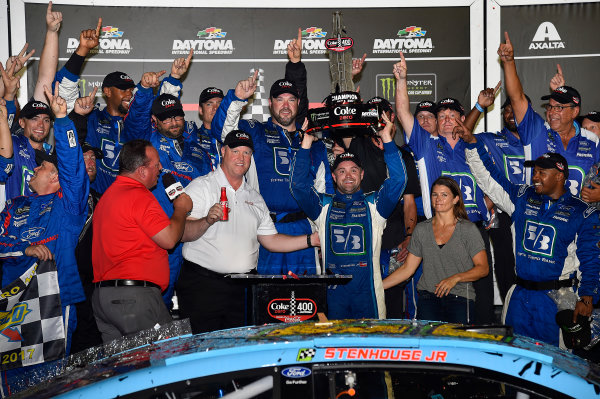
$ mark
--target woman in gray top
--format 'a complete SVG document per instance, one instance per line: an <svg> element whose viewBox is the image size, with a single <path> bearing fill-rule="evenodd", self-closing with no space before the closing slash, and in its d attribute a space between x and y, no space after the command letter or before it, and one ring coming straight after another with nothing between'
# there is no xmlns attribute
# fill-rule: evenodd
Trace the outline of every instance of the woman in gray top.
<svg viewBox="0 0 600 399"><path fill-rule="evenodd" d="M394 286L410 278L423 261L423 274L418 283L417 315L419 319L444 321L458 323L469 323L469 309L472 309L475 298L475 294L471 283L487 275L489 270L484 243L478 228L468 220L460 189L456 181L448 177L440 177L433 184L431 192L431 202L435 212L432 218L418 224L414 230L408 249L409 253L403 266L383 280L384 289Z"/></svg>

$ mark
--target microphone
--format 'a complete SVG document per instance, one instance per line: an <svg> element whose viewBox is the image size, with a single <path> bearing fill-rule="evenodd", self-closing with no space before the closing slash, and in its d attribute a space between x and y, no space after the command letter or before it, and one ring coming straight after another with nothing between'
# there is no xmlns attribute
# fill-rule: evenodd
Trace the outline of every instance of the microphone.
<svg viewBox="0 0 600 399"><path fill-rule="evenodd" d="M181 183L174 178L172 174L167 172L162 175L162 181L164 188L165 186L165 191L170 201L174 200L180 195L185 192L184 188Z"/></svg>

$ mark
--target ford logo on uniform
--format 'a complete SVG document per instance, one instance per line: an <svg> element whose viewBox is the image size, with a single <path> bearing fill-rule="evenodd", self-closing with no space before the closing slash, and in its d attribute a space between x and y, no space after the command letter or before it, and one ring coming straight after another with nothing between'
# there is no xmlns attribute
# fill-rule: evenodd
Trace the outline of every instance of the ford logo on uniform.
<svg viewBox="0 0 600 399"><path fill-rule="evenodd" d="M290 368L283 369L281 373L284 376L288 378L303 378L307 377L311 375L311 371L309 368L301 367L288 367Z"/></svg>

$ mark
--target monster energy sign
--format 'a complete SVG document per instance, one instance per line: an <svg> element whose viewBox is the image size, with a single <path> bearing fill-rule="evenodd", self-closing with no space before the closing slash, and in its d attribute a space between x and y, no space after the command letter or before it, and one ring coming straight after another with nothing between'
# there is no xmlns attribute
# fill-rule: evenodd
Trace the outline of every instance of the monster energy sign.
<svg viewBox="0 0 600 399"><path fill-rule="evenodd" d="M416 104L422 101L437 101L436 88L436 75L431 73L427 74L407 74L407 87L410 103ZM379 74L376 76L377 84L377 96L384 98L392 103L395 101L395 92L396 84L395 77L391 74Z"/></svg>

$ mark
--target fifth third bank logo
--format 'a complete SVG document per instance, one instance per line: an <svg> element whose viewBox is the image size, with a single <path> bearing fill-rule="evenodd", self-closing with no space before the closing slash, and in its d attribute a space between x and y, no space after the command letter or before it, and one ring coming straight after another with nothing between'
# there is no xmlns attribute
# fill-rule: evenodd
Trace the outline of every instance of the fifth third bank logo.
<svg viewBox="0 0 600 399"><path fill-rule="evenodd" d="M529 46L529 50L539 50L558 49L565 48L565 45L560 36L556 28L553 23L545 21L541 23L538 28Z"/></svg>

